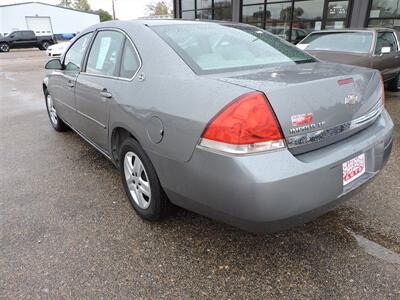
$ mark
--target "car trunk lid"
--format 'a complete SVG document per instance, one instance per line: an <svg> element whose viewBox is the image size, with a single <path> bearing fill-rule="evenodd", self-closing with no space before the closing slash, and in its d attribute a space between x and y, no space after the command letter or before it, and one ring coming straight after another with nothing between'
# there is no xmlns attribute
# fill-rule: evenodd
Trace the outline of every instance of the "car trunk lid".
<svg viewBox="0 0 400 300"><path fill-rule="evenodd" d="M249 72L213 75L216 79L263 92L267 97L277 117L280 124L290 151L295 154L301 154L328 145L345 138L369 126L379 114L382 107L380 103L381 92L379 71L336 64L322 63L308 63L295 65L277 67Z"/></svg>

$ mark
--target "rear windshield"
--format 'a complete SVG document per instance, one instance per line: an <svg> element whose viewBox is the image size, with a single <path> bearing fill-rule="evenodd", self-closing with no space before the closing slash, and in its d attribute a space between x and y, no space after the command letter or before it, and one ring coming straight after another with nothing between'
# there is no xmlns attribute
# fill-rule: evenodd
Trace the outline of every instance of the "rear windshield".
<svg viewBox="0 0 400 300"><path fill-rule="evenodd" d="M370 51L373 39L373 35L372 32L331 32L329 33L315 33L310 35L303 40L299 46L303 49L308 50L322 50L331 51L350 52L367 53Z"/></svg>
<svg viewBox="0 0 400 300"><path fill-rule="evenodd" d="M205 74L259 68L276 64L293 64L315 62L315 59L295 47L268 33L255 27L245 26L228 26L217 24L181 24L177 25L165 25L152 27L154 31L160 35L182 58L197 74Z"/></svg>

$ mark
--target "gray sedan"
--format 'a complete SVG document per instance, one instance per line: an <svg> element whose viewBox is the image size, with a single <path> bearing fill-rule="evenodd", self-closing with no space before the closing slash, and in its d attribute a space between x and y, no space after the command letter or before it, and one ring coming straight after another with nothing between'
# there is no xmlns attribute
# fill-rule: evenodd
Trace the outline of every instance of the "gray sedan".
<svg viewBox="0 0 400 300"><path fill-rule="evenodd" d="M137 214L148 220L158 220L169 213L172 206L176 205L251 231L274 231L305 222L329 210L371 180L384 166L391 152L393 131L393 122L384 107L384 91L380 73L371 69L320 62L288 43L258 28L246 25L173 20L108 21L88 28L75 38L62 58L49 61L43 87L50 121L55 130L62 131L71 128L113 162L120 171L125 192Z"/></svg>

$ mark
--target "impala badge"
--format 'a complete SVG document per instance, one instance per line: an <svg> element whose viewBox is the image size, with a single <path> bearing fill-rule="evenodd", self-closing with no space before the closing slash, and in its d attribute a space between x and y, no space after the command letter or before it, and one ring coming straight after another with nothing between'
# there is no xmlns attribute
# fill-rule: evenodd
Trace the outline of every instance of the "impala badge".
<svg viewBox="0 0 400 300"><path fill-rule="evenodd" d="M354 105L360 101L358 96L356 95L349 95L345 97L345 104Z"/></svg>

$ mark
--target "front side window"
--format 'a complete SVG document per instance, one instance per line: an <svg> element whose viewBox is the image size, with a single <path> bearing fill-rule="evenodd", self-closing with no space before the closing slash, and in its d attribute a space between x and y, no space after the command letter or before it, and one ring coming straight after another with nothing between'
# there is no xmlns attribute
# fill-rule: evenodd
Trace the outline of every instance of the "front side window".
<svg viewBox="0 0 400 300"><path fill-rule="evenodd" d="M140 63L135 50L132 44L129 40L126 40L122 56L120 73L120 77L129 79L133 77L138 69L140 65Z"/></svg>
<svg viewBox="0 0 400 300"><path fill-rule="evenodd" d="M118 68L117 69L120 54L125 36L121 33L117 31L113 31L101 31L97 34L89 53L86 69L87 73L100 75L111 76L117 76Z"/></svg>
<svg viewBox="0 0 400 300"><path fill-rule="evenodd" d="M373 32L332 32L330 33L315 33L310 35L302 41L302 49L310 50L325 51L352 52L363 53L369 53L372 45L373 37Z"/></svg>
<svg viewBox="0 0 400 300"><path fill-rule="evenodd" d="M69 49L67 53L65 54L64 63L64 69L68 71L80 71L80 68L84 54L89 43L92 35L92 33L88 33L79 38Z"/></svg>
<svg viewBox="0 0 400 300"><path fill-rule="evenodd" d="M378 32L377 37L376 47L375 54L379 54L378 55L382 53L382 48L387 47L391 49L391 52L399 51L398 50L397 40L392 32Z"/></svg>
<svg viewBox="0 0 400 300"><path fill-rule="evenodd" d="M274 64L293 64L311 62L316 61L312 57L266 32L255 27L236 25L238 26L225 26L217 24L186 24L184 25L174 25L154 26L153 28L182 58L195 72L199 74L223 72L246 69L257 68Z"/></svg>

